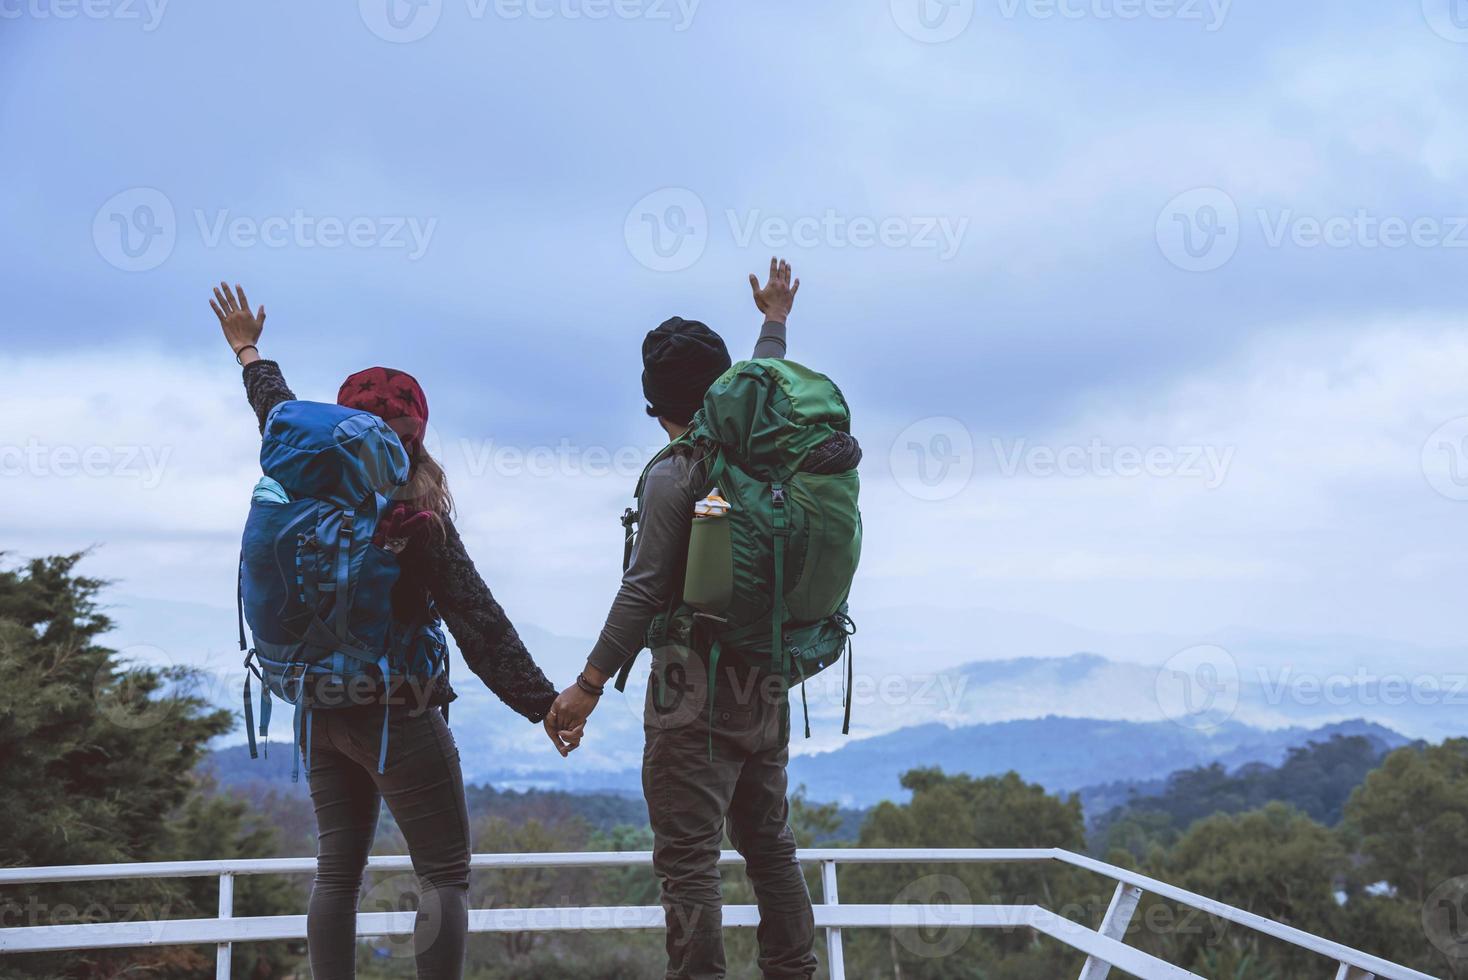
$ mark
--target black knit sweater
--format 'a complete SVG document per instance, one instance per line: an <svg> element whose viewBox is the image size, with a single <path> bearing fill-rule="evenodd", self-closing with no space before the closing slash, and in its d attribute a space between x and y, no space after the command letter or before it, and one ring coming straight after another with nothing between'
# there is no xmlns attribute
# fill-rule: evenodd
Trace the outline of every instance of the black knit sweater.
<svg viewBox="0 0 1468 980"><path fill-rule="evenodd" d="M401 575L392 595L395 613L404 618L413 618L431 602L454 638L468 666L507 706L535 723L543 720L557 693L524 646L519 635L477 571L452 521L445 517L443 535L431 530L414 538L400 555ZM268 413L280 402L296 399L275 361L257 360L243 368L244 387L262 431ZM432 704L444 704L456 697L445 681L433 696Z"/></svg>

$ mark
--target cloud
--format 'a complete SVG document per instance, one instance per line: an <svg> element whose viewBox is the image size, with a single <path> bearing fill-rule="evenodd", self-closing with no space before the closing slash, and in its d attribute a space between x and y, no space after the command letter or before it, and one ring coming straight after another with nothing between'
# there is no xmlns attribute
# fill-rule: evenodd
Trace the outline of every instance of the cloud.
<svg viewBox="0 0 1468 980"><path fill-rule="evenodd" d="M1003 428L960 419L972 476L926 500L909 458L928 429L853 401L867 456L863 465L866 550L853 607L878 621L908 606L952 609L951 650L1003 656L963 630L963 608L994 607L1054 616L1094 629L1199 636L1229 625L1308 632L1356 631L1422 642L1446 642L1458 631L1456 585L1468 565L1460 504L1434 491L1423 471L1428 436L1467 411L1460 383L1468 367L1468 329L1456 322L1427 320L1279 330L1234 358L1142 396L1126 388L1097 393L1055 425ZM258 438L233 365L155 351L123 348L23 358L0 402L0 452L7 468L0 538L21 554L36 554L102 544L91 566L132 595L207 604L228 612L233 597L235 548L256 469ZM479 420L438 413L429 444L446 464L471 556L513 618L571 636L594 637L617 584L621 553L619 516L656 439L649 423L638 441L529 440L487 432ZM66 471L57 462L95 452L101 469Z"/></svg>

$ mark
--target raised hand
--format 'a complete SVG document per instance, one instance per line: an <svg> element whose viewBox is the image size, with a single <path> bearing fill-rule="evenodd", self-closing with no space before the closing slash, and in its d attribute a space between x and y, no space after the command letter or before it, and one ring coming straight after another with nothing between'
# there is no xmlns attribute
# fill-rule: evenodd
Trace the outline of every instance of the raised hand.
<svg viewBox="0 0 1468 980"><path fill-rule="evenodd" d="M756 274L750 274L749 279L755 304L761 313L769 320L784 323L791 311L800 283L799 278L792 280L792 269L787 261L771 257L768 283L761 288Z"/></svg>
<svg viewBox="0 0 1468 980"><path fill-rule="evenodd" d="M259 357L257 345L262 333L266 315L263 305L253 315L242 286L236 284L233 294L226 282L222 282L213 290L215 298L209 303L219 319L224 336L239 361L244 364Z"/></svg>

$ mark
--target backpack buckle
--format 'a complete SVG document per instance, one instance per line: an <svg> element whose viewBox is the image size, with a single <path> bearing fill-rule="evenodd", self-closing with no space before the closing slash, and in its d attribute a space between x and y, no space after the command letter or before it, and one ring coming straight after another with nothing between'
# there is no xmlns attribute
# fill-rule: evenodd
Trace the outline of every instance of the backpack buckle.
<svg viewBox="0 0 1468 980"><path fill-rule="evenodd" d="M783 505L785 501L785 490L783 486L779 485L773 485L771 489L772 500L775 505Z"/></svg>
<svg viewBox="0 0 1468 980"><path fill-rule="evenodd" d="M288 665L282 674L281 690L287 701L293 704L299 704L305 694L305 679L308 669L308 664L297 662ZM290 693L290 687L292 670L300 668L295 678L296 684L296 691L293 697Z"/></svg>

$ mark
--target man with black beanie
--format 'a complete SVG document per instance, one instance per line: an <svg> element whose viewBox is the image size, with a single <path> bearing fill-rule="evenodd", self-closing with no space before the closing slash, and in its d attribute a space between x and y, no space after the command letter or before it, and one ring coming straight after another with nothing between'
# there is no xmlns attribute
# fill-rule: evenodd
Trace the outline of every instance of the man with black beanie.
<svg viewBox="0 0 1468 980"><path fill-rule="evenodd" d="M643 366L642 383L644 396L648 403L647 415L666 420L686 427L701 405L708 388L732 363L723 339L700 321L691 321L675 316L665 321L644 338L642 349ZM781 356L784 352L783 342L777 354L761 355L756 347L756 356ZM784 323L775 323L783 332Z"/></svg>
<svg viewBox="0 0 1468 980"><path fill-rule="evenodd" d="M725 828L742 856L759 905L759 966L764 978L807 980L816 972L813 913L787 817L788 709L783 690L749 666L721 664L711 703L704 649L653 649L653 666L644 711L643 785L654 835L654 867L660 879L667 926L668 980L718 980L725 976L720 878L717 864ZM607 681L646 645L650 624L678 598L695 507L707 481L703 461L692 451L671 453L647 470L634 549L607 621L580 677L559 696L544 724L562 754L575 744ZM643 390L649 416L656 417L672 441L684 434L713 382L731 366L724 340L704 323L673 317L649 333L643 341ZM781 358L786 354L786 321L799 286L787 262L772 259L768 284L749 276L755 302L765 319L753 356Z"/></svg>

